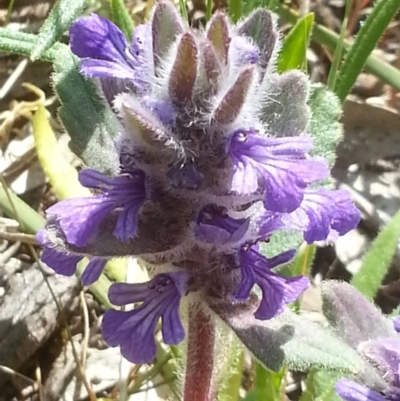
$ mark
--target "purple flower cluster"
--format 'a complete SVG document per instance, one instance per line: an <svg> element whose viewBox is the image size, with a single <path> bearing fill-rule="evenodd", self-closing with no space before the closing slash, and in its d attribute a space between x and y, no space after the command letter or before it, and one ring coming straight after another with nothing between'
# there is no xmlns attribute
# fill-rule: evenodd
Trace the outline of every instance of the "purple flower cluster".
<svg viewBox="0 0 400 401"><path fill-rule="evenodd" d="M340 397L347 401L400 401L400 335L396 337L384 338L371 340L361 343L358 348L363 357L367 360L379 371L380 375L387 384L387 388L379 392L373 390L365 386L348 379L341 379L336 384L336 391ZM397 332L400 333L400 316L394 322L394 327Z"/></svg>
<svg viewBox="0 0 400 401"><path fill-rule="evenodd" d="M217 12L202 32L189 29L170 1L163 0L156 3L149 21L136 27L131 44L113 23L96 15L79 19L70 27L71 51L81 59L81 74L98 82L106 100L113 108L121 124L120 133L114 144L120 160L120 174L110 177L87 168L78 175L83 185L94 190L94 196L64 200L47 210L47 225L38 238L44 246L43 260L61 274L73 274L75 264L85 256L91 259L82 277L83 284L90 284L98 278L106 262L115 257L140 257L151 267L152 279L144 284L113 284L108 295L114 305L141 304L130 311L109 310L103 319L103 336L111 346L120 346L123 356L136 363L150 362L155 355L154 333L160 316L164 343L177 344L185 337L179 313L181 297L187 297L188 302L201 302L206 309L209 300L217 298L229 304L246 301L256 284L261 290L260 303L255 315L257 319L270 319L282 312L286 304L294 301L309 285L306 277L284 278L273 272L274 267L288 262L295 256L295 250L288 250L269 259L260 253L259 242L268 240L279 230L299 230L307 242L330 241L354 228L361 217L346 192L323 189L320 184L329 176L329 168L323 159L311 155L313 141L302 121L297 122L283 115L277 131L268 121L264 107L271 97L271 81L284 84L298 80L301 87L308 79L297 70L280 76L272 72L278 37L273 17L267 10L259 9L237 25L232 25L223 13ZM306 93L301 100L307 113Z"/></svg>

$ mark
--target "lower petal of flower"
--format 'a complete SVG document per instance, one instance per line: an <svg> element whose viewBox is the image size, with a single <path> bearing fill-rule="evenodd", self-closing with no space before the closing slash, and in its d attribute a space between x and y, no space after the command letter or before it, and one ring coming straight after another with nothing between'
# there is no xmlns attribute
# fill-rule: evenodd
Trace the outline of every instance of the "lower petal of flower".
<svg viewBox="0 0 400 401"><path fill-rule="evenodd" d="M160 273L147 283L137 284L116 283L110 287L109 298L112 303L119 305L142 302L140 306L130 311L122 311L110 310L106 312L102 325L103 337L110 346L120 346L123 356L134 363L144 363L151 362L155 357L156 349L154 334L158 320L162 320L161 325L164 342L168 344L177 344L183 340L185 334L179 315L180 300L186 290L187 276L185 272Z"/></svg>
<svg viewBox="0 0 400 401"><path fill-rule="evenodd" d="M340 379L335 386L336 393L345 401L389 401L386 397L370 389L351 380L347 379Z"/></svg>
<svg viewBox="0 0 400 401"><path fill-rule="evenodd" d="M241 240L247 232L249 227L250 219L246 218L239 219L235 219L229 216L224 209L213 205L208 205L200 211L195 229L195 234L196 238L202 241L214 244L215 245L224 245L228 243L234 243Z"/></svg>
<svg viewBox="0 0 400 401"><path fill-rule="evenodd" d="M105 176L98 172L93 170L88 169L82 171L79 177L80 181L84 186L95 189L102 192L102 194L85 197L68 199L60 202L49 208L46 212L49 215L53 215L58 222L60 227L63 231L68 242L79 247L85 246L96 234L101 223L108 214L115 209L121 209L114 233L116 237L123 241L127 240L135 235L137 219L140 209L146 198L145 177L141 171L135 171L115 177L111 177Z"/></svg>
<svg viewBox="0 0 400 401"><path fill-rule="evenodd" d="M259 307L254 314L256 318L262 320L270 319L280 314L283 310L286 304L294 302L308 286L309 282L308 278L303 276L288 278L282 277L272 272L271 269L277 266L289 262L295 255L295 250L290 250L270 259L268 259L262 255L254 248L242 249L240 252L240 259L242 279L233 296L236 301L243 301L247 299L253 286L257 284L260 288L262 292L262 298Z"/></svg>

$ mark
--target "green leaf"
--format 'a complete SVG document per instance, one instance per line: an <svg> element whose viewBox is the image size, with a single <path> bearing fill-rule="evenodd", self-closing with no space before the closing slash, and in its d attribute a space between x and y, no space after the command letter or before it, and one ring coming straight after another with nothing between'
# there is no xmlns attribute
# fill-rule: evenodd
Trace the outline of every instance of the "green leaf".
<svg viewBox="0 0 400 401"><path fill-rule="evenodd" d="M236 305L214 303L209 299L209 305L233 331L254 356L267 368L274 371L278 371L284 366L300 371L306 371L313 368L355 373L361 368L362 361L356 352L331 332L294 313L287 309L280 315L270 320L262 321L255 318L254 313L258 307L258 303L253 299L244 304L234 304Z"/></svg>
<svg viewBox="0 0 400 401"><path fill-rule="evenodd" d="M377 57L373 55L369 55L364 66L366 71L367 71L379 78L385 83L394 87L395 88L400 90L400 70L381 60ZM312 39L321 44L328 47L331 51L335 51L339 40L339 36L323 26L318 24L314 24ZM299 15L296 12L281 4L278 4L277 11L282 20L289 23L295 24ZM345 40L343 44L343 49L345 53L349 51L352 44Z"/></svg>
<svg viewBox="0 0 400 401"><path fill-rule="evenodd" d="M53 7L50 13L44 22L38 33L35 46L34 47L31 54L31 58L33 61L42 58L44 53L60 40L62 36L69 28L72 23L83 11L87 2L86 0L58 0L56 4Z"/></svg>
<svg viewBox="0 0 400 401"><path fill-rule="evenodd" d="M314 147L311 154L320 156L327 160L330 167L334 164L336 156L336 147L342 138L342 127L339 121L341 114L341 106L337 97L322 84L312 84L310 91L310 95L308 103L311 109L312 115L309 127L308 132L313 138L314 143Z"/></svg>
<svg viewBox="0 0 400 401"><path fill-rule="evenodd" d="M132 19L125 5L123 0L111 0L110 6L111 8L111 14L113 22L118 26L125 35L128 41L131 41L133 34L134 28L134 24Z"/></svg>
<svg viewBox="0 0 400 401"><path fill-rule="evenodd" d="M25 56L30 57L30 56L35 45L36 35L32 34L25 33L13 30L6 28L0 28L0 50L11 53L24 55ZM41 57L42 60L50 61L54 61L56 54L56 49L64 45L57 44L57 45L42 54Z"/></svg>
<svg viewBox="0 0 400 401"><path fill-rule="evenodd" d="M222 353L228 353L229 355L227 363L223 367L219 375L221 379L220 390L218 393L218 401L239 401L239 394L243 378L244 354L244 348L237 338L230 333L229 341L221 343L220 346ZM223 330L227 330L226 325Z"/></svg>
<svg viewBox="0 0 400 401"><path fill-rule="evenodd" d="M306 53L310 40L314 18L314 13L309 13L297 21L295 25L286 37L283 43L282 49L278 61L278 67L279 73L293 69L299 69L306 70L307 68Z"/></svg>
<svg viewBox="0 0 400 401"><path fill-rule="evenodd" d="M400 6L400 0L380 0L375 3L375 6L358 33L353 44L344 60L338 76L338 81L335 87L335 91L342 102L343 102L353 86L359 74L362 70L366 62L368 57L371 53L392 19L396 14Z"/></svg>
<svg viewBox="0 0 400 401"><path fill-rule="evenodd" d="M261 243L261 250L262 254L269 258L273 257L289 249L297 249L301 245L303 241L303 237L301 233L296 231L276 231L271 237L267 243Z"/></svg>
<svg viewBox="0 0 400 401"><path fill-rule="evenodd" d="M343 377L343 374L337 372L325 371L319 371L314 369L309 372L307 377L306 386L305 390L301 396L300 401L343 401L336 393L334 387L335 383L341 378Z"/></svg>
<svg viewBox="0 0 400 401"><path fill-rule="evenodd" d="M361 268L354 276L350 283L369 299L373 299L377 293L378 289L390 266L393 257L396 251L399 242L400 232L400 211L398 211L389 223L377 236L364 258Z"/></svg>
<svg viewBox="0 0 400 401"><path fill-rule="evenodd" d="M82 76L79 71L79 60L72 54L68 48L63 48L58 52L54 66L55 71L53 77L54 87L62 105L59 111L59 116L71 138L70 146L73 152L80 156L88 166L102 172L113 172L117 171L119 163L113 140L117 135L119 128L119 122L109 106L99 95L95 84Z"/></svg>
<svg viewBox="0 0 400 401"><path fill-rule="evenodd" d="M188 11L187 13L187 8L185 0L179 0L180 12L180 13L185 21L188 22L189 22Z"/></svg>
<svg viewBox="0 0 400 401"><path fill-rule="evenodd" d="M292 272L293 276L303 275L308 276L310 273L313 260L315 256L316 248L315 244L309 245L303 244L299 251L295 260L292 266Z"/></svg>
<svg viewBox="0 0 400 401"><path fill-rule="evenodd" d="M229 0L228 5L229 15L233 22L235 23L241 18L242 14L242 0Z"/></svg>
<svg viewBox="0 0 400 401"><path fill-rule="evenodd" d="M286 368L282 368L277 372L273 372L265 368L262 364L255 360L254 367L255 372L254 381L254 392L253 396L255 401L265 401L266 397L266 394L268 394L268 401L280 401L282 398L282 386L284 378L286 374Z"/></svg>
<svg viewBox="0 0 400 401"><path fill-rule="evenodd" d="M339 37L336 48L334 52L334 55L329 73L327 84L330 90L334 90L336 81L337 73L341 59L342 55L344 41L347 30L349 15L353 5L352 0L346 0L345 5L345 11L342 23Z"/></svg>
<svg viewBox="0 0 400 401"><path fill-rule="evenodd" d="M213 4L213 0L206 0L206 6L205 19L206 23L211 19Z"/></svg>

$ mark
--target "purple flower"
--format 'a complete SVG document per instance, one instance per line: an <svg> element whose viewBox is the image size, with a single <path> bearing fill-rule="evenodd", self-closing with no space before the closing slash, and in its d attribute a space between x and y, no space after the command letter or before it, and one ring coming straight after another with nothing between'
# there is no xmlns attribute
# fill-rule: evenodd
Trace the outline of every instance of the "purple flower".
<svg viewBox="0 0 400 401"><path fill-rule="evenodd" d="M268 259L259 253L254 246L248 249L243 249L240 251L241 281L232 297L238 301L244 301L249 297L251 290L256 283L262 291L262 299L259 307L256 311L254 315L257 319L264 320L270 319L280 314L283 310L286 304L294 302L309 285L309 281L307 277L303 276L288 278L282 277L272 272L271 269L279 265L289 262L294 256L297 251L293 250L287 251L270 259Z"/></svg>
<svg viewBox="0 0 400 401"><path fill-rule="evenodd" d="M253 194L260 190L265 192L264 206L267 210L286 213L294 211L301 203L307 185L328 176L329 171L324 161L313 159L307 159L306 155L312 146L312 139L306 136L298 137L279 138L263 137L257 135L255 129L238 129L231 134L229 151L234 164L234 171L232 183L232 190L239 194Z"/></svg>
<svg viewBox="0 0 400 401"><path fill-rule="evenodd" d="M316 190L308 190L304 191L304 197L302 202L298 208L291 213L272 213L267 211L262 219L260 232L267 236L271 231L271 223L274 229L296 230L304 232L304 239L309 245L316 241L334 241L339 235L343 235L358 225L360 218L360 212L351 201L349 192L340 190L332 191L323 188Z"/></svg>
<svg viewBox="0 0 400 401"><path fill-rule="evenodd" d="M79 179L82 185L98 190L101 194L92 196L68 199L60 202L51 207L46 211L47 215L56 217L68 242L79 247L84 246L96 234L103 219L114 209L120 209L120 214L113 234L124 242L136 234L138 212L146 198L145 177L143 172L135 171L115 177L108 177L94 170L87 169L80 172Z"/></svg>
<svg viewBox="0 0 400 401"><path fill-rule="evenodd" d="M394 327L397 332L400 333L400 317L397 317L394 321Z"/></svg>
<svg viewBox="0 0 400 401"><path fill-rule="evenodd" d="M349 379L341 379L335 384L335 389L337 393L343 400L350 401L400 401L400 392L392 392L385 395L374 391L363 385L357 383Z"/></svg>
<svg viewBox="0 0 400 401"><path fill-rule="evenodd" d="M242 239L245 235L249 227L250 219L244 218L235 219L229 216L224 208L213 208L212 205L204 208L199 214L197 224L195 228L196 239L216 245L225 245L229 243L233 244Z"/></svg>
<svg viewBox="0 0 400 401"><path fill-rule="evenodd" d="M46 246L47 242L45 238L46 234L44 228L37 233L36 237L38 241L44 248L44 249L41 255L41 261L51 268L57 273L66 276L72 276L76 271L77 264L84 258L82 255L67 254ZM103 271L105 266L107 263L107 259L96 257L92 257L89 261L81 277L81 280L84 285L90 285L98 280Z"/></svg>
<svg viewBox="0 0 400 401"><path fill-rule="evenodd" d="M118 283L111 286L109 292L109 300L116 305L126 305L141 302L140 306L130 311L124 311L110 310L106 312L102 324L103 337L110 346L120 346L122 355L133 363L148 363L154 359L156 352L156 346L154 335L159 318L163 319L161 325L163 339L166 344L178 344L183 340L185 335L179 314L180 298L186 294L187 288L187 274L183 272L157 274L151 281L141 284L134 284Z"/></svg>
<svg viewBox="0 0 400 401"><path fill-rule="evenodd" d="M382 378L387 384L387 388L383 391L377 392L365 386L348 379L342 379L337 382L335 387L338 394L346 401L400 401L400 336L395 336L387 338L382 338L374 339L362 342L358 345L357 349L364 359L368 361L375 368ZM397 323L395 320L394 327L396 328Z"/></svg>
<svg viewBox="0 0 400 401"><path fill-rule="evenodd" d="M286 304L294 301L308 285L307 277L283 278L273 271L274 267L289 261L296 254L282 243L274 258L268 259L259 253L256 243L273 235L278 230L300 230L308 242L343 234L355 226L360 218L346 194L314 189L329 173L326 161L309 155L328 149L314 149L312 137L305 133L310 126L310 135L317 136L309 122L308 103L309 79L299 72L281 75L273 73L278 37L275 21L269 11L258 9L238 25L232 24L223 12L216 13L203 30L190 29L169 0L157 0L148 22L135 28L131 44L113 23L95 15L77 20L70 30L72 52L80 59L81 72L102 86L104 96L112 108L118 133L113 139L115 146L104 152L120 162L118 175L106 176L93 170L80 172L80 182L93 190L93 196L64 200L47 210L47 239L43 258L64 274L72 274L77 261L84 257L93 257L82 278L87 283L97 279L107 258L114 257L142 257L154 278L146 284L113 284L109 294L110 301L117 305L142 303L131 311L107 311L103 324L103 334L108 344L121 347L121 352L131 361L139 363L152 361L156 351L154 332L160 317L164 341L174 345L183 339L184 333L179 317L180 298L188 292L197 291L193 300L206 310L215 304L217 315L229 307L238 308L258 300L252 289L256 285L262 290L261 302L251 304L250 318L254 321L254 306L258 307L255 316L263 320L272 318L282 312ZM91 165L91 148L84 152L76 142L74 147L81 151L87 165ZM165 273L166 266L181 268L183 272ZM103 121L93 128L107 135ZM105 146L93 136L94 144L100 148ZM270 100L279 107L269 107ZM270 112L271 118L260 115Z"/></svg>
<svg viewBox="0 0 400 401"><path fill-rule="evenodd" d="M149 66L144 54L145 47L148 43L149 39L144 25L137 26L134 32L131 46L129 45L124 35L116 25L109 21L93 13L91 16L81 18L72 24L70 31L70 44L72 52L79 57L83 59L81 63L81 70L84 75L96 78L116 78L125 81L131 82L138 87L143 87L143 76Z"/></svg>

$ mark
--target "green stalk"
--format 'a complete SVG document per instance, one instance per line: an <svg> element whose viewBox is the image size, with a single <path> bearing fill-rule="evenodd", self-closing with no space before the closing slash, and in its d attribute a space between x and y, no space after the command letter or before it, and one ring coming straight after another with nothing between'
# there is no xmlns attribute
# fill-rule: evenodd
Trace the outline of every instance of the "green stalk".
<svg viewBox="0 0 400 401"><path fill-rule="evenodd" d="M349 16L352 4L352 0L347 0L346 3L344 18L342 23L338 42L335 51L334 56L328 77L327 86L333 91L335 86L339 65L342 55L343 46L348 23Z"/></svg>

